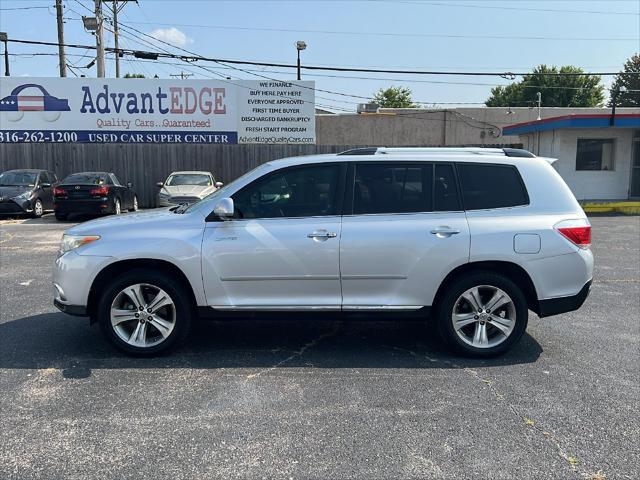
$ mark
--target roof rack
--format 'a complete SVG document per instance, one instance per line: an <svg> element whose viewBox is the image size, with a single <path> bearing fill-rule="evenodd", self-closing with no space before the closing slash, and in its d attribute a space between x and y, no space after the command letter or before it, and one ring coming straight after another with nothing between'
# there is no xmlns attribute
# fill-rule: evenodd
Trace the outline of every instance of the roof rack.
<svg viewBox="0 0 640 480"><path fill-rule="evenodd" d="M395 147L391 148L387 147L366 147L362 148L357 148L338 153L337 155L391 155L414 154L423 153L421 154L454 155L466 154L489 155L501 155L509 157L535 157L535 155L528 151L523 149L507 148L460 147Z"/></svg>

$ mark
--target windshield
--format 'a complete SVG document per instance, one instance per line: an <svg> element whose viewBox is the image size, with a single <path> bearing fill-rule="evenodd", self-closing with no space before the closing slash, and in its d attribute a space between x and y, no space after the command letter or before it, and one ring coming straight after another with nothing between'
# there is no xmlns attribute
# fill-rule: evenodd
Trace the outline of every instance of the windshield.
<svg viewBox="0 0 640 480"><path fill-rule="evenodd" d="M73 174L65 178L65 180L61 183L68 184L91 184L100 185L108 183L107 175L99 173L79 173L77 174Z"/></svg>
<svg viewBox="0 0 640 480"><path fill-rule="evenodd" d="M35 186L36 179L37 177L37 173L25 172L7 172L0 174L0 186L28 186L32 187Z"/></svg>
<svg viewBox="0 0 640 480"><path fill-rule="evenodd" d="M178 186L182 185L203 186L209 186L213 185L213 181L211 176L204 174L174 174L169 176L169 177L165 183L165 186Z"/></svg>
<svg viewBox="0 0 640 480"><path fill-rule="evenodd" d="M218 198L223 198L228 196L228 192L233 192L235 189L235 185L242 182L247 177L253 174L258 170L268 168L269 164L265 163L253 169L236 179L213 192L207 195L201 199L185 207L180 207L174 211L177 213L183 213L192 211L204 203L213 201Z"/></svg>

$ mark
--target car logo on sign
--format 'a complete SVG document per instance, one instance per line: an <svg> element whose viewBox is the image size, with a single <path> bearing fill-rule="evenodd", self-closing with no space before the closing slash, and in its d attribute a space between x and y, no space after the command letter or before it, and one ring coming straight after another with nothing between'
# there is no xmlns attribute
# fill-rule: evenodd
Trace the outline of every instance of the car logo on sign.
<svg viewBox="0 0 640 480"><path fill-rule="evenodd" d="M80 186L75 186L75 189L78 190L80 189Z"/></svg>
<svg viewBox="0 0 640 480"><path fill-rule="evenodd" d="M60 116L62 112L70 111L70 107L68 103L68 99L63 99L50 95L48 91L41 85L30 83L21 85L13 89L10 95L0 99L0 112L6 115L6 119L12 122L20 121L24 116L25 112L40 112L39 114L46 122L55 122ZM26 90L26 94L22 92Z"/></svg>

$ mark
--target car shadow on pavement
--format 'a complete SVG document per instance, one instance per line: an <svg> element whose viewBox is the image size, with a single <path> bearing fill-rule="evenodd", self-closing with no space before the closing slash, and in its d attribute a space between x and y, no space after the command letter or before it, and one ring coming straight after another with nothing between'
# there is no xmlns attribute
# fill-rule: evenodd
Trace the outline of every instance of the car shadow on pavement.
<svg viewBox="0 0 640 480"><path fill-rule="evenodd" d="M102 335L97 325L89 325L88 319L72 317L62 313L48 313L23 318L0 324L0 369L34 369L51 368L62 369L66 378L84 378L90 376L92 370L103 368L184 368L208 369L225 368L253 369L299 367L330 368L461 368L532 363L538 359L542 351L540 344L528 334L506 355L490 359L470 359L453 355L446 351L430 328L420 321L312 320L264 320L238 319L199 322L186 342L168 354L152 358L136 358L127 356L114 349Z"/></svg>

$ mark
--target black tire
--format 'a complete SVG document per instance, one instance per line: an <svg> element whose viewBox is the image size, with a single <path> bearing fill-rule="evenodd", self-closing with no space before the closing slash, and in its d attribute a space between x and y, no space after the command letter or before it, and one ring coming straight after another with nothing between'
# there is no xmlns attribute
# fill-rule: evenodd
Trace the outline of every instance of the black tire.
<svg viewBox="0 0 640 480"><path fill-rule="evenodd" d="M68 214L57 213L56 211L55 216L56 220L61 221L66 221L68 217Z"/></svg>
<svg viewBox="0 0 640 480"><path fill-rule="evenodd" d="M492 272L479 271L474 273L464 275L455 280L449 286L436 307L435 312L436 328L443 341L455 352L467 356L484 358L491 357L504 353L520 340L526 329L528 321L528 308L526 298L523 292L514 282L504 275ZM476 286L489 286L499 288L511 298L515 312L515 324L512 331L503 342L491 347L479 348L469 344L460 338L453 325L452 315L455 304L463 293ZM493 327L489 327L493 333L498 331Z"/></svg>
<svg viewBox="0 0 640 480"><path fill-rule="evenodd" d="M190 296L182 285L159 271L148 269L135 269L117 276L104 291L98 303L96 312L97 319L102 331L111 343L120 350L131 355L144 357L153 356L169 350L186 338L191 328L193 310ZM147 347L139 347L131 345L122 339L116 332L111 323L111 305L123 289L133 284L149 284L160 288L170 296L175 308L175 323L172 331L161 343Z"/></svg>
<svg viewBox="0 0 640 480"><path fill-rule="evenodd" d="M42 201L38 197L34 203L32 217L35 218L41 218L44 212L44 207Z"/></svg>

